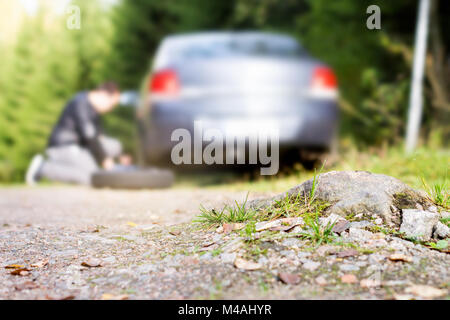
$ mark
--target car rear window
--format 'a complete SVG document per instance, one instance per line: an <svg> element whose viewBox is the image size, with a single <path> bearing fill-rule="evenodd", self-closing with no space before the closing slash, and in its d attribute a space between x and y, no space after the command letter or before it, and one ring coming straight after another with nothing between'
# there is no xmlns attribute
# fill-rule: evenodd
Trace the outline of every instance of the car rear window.
<svg viewBox="0 0 450 320"><path fill-rule="evenodd" d="M177 55L186 58L213 58L239 56L247 56L288 57L296 57L301 55L304 53L300 46L294 41L288 43L284 42L267 40L268 39L248 40L233 39L233 40L214 40L199 42L194 41L191 43L187 42L183 47L178 50Z"/></svg>

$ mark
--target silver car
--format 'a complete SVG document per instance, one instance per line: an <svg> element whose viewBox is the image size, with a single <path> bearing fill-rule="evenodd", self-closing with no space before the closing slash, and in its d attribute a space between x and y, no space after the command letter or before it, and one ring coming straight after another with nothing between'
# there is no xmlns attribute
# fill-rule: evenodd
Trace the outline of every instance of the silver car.
<svg viewBox="0 0 450 320"><path fill-rule="evenodd" d="M143 158L149 163L163 163L169 161L171 150L176 143L170 139L174 129L183 128L194 134L194 121L201 121L204 127L217 129L222 131L233 130L236 136L240 134L239 128L263 127L270 125L279 128L279 145L281 150L315 151L319 153L327 151L333 142L338 124L337 81L332 69L309 55L306 51L294 38L285 35L262 32L206 32L167 36L162 42L156 54L152 69L146 80L143 102L138 110L138 122Z"/></svg>

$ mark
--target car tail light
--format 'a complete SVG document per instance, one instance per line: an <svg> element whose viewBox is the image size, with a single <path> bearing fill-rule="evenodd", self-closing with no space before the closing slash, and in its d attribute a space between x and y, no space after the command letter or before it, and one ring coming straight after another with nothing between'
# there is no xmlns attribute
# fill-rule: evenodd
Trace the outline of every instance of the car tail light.
<svg viewBox="0 0 450 320"><path fill-rule="evenodd" d="M337 80L333 70L327 67L316 67L313 74L312 85L313 89L336 89L337 87Z"/></svg>
<svg viewBox="0 0 450 320"><path fill-rule="evenodd" d="M163 70L154 74L150 82L150 92L153 94L172 96L178 93L180 88L177 74L172 70Z"/></svg>

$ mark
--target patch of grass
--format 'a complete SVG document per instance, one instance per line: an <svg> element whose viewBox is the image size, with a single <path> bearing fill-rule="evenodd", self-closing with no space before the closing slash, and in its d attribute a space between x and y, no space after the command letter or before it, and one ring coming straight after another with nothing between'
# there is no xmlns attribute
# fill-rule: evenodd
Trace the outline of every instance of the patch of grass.
<svg viewBox="0 0 450 320"><path fill-rule="evenodd" d="M245 259L250 260L257 261L261 255L267 255L268 249L266 248L261 248L260 244L261 245L260 241L256 241L252 242L246 242L245 252L243 256Z"/></svg>
<svg viewBox="0 0 450 320"><path fill-rule="evenodd" d="M216 248L218 249L215 249L211 251L211 255L214 257L220 255L222 252L221 248Z"/></svg>
<svg viewBox="0 0 450 320"><path fill-rule="evenodd" d="M450 227L450 217L448 218L444 218L440 219L440 223L441 222L449 227Z"/></svg>
<svg viewBox="0 0 450 320"><path fill-rule="evenodd" d="M443 181L445 182L437 183L433 184L431 188L427 183L426 183L424 178L423 177L421 178L423 186L431 198L434 202L434 203L447 209L450 208L450 203L449 190L447 184L447 180Z"/></svg>
<svg viewBox="0 0 450 320"><path fill-rule="evenodd" d="M400 232L392 229L388 229L381 226L373 225L371 226L369 226L365 227L366 230L374 233L382 233L386 235L391 235L399 237L402 237L403 235L404 234Z"/></svg>
<svg viewBox="0 0 450 320"><path fill-rule="evenodd" d="M243 230L241 230L241 236L244 237L245 237L250 240L254 240L254 235L256 232L256 226L255 228L256 223L255 221L251 221L249 222L248 222Z"/></svg>
<svg viewBox="0 0 450 320"><path fill-rule="evenodd" d="M317 211L320 215L331 205L326 202L316 199L311 199L311 197L303 196L300 192L296 196L290 197L286 192L286 195L283 199L276 201L270 206L266 208L262 209L261 215L263 218L263 220L270 220L287 217L303 217L305 218L315 214Z"/></svg>
<svg viewBox="0 0 450 320"><path fill-rule="evenodd" d="M304 232L300 233L301 237L308 239L312 242L317 246L324 244L333 242L336 239L332 230L335 224L336 223L329 223L325 226L322 226L319 222L319 216L317 212L315 219L309 219L305 220L306 225L310 228L309 232Z"/></svg>
<svg viewBox="0 0 450 320"><path fill-rule="evenodd" d="M234 206L227 205L220 211L213 209L209 210L201 206L200 209L201 213L192 221L203 226L207 226L211 227L220 225L224 223L239 223L248 222L244 230L245 235L249 237L255 232L254 228L254 224L259 221L269 221L281 218L290 217L301 217L305 220L311 220L317 215L322 215L330 205L326 202L317 199L316 192L319 182L319 176L322 169L316 172L313 178L311 190L308 194L299 193L295 195L290 195L286 192L286 196L279 200L275 200L271 205L257 210L246 208L248 193L244 202L240 204L236 201Z"/></svg>
<svg viewBox="0 0 450 320"><path fill-rule="evenodd" d="M245 201L240 205L236 200L234 206L227 205L220 211L213 209L210 210L206 209L202 206L200 208L201 213L193 221L194 223L198 223L202 225L212 226L216 226L220 225L224 223L240 223L248 221L254 219L257 214L255 210L246 208L247 198L248 200L248 193Z"/></svg>
<svg viewBox="0 0 450 320"><path fill-rule="evenodd" d="M449 245L447 240L440 240L436 242L431 242L425 243L429 246L434 249L441 250L445 250L447 249Z"/></svg>

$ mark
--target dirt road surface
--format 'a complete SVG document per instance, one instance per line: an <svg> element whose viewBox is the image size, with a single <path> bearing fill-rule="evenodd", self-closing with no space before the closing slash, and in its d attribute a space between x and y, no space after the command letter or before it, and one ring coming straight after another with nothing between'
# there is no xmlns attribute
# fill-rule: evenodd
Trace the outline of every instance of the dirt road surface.
<svg viewBox="0 0 450 320"><path fill-rule="evenodd" d="M350 247L337 244L312 248L303 239L287 237L265 242L254 248L239 233L223 234L199 228L189 222L199 213L199 206L217 207L245 199L247 193L209 190L193 190L117 191L72 187L41 187L37 188L0 188L0 299L253 299L258 298L281 299L424 299L449 297L449 255L387 235L374 234L372 239L354 240L356 250L345 252ZM252 258L257 262L254 270L246 270L247 266L236 266L236 257ZM406 258L388 259L394 253L403 254ZM265 194L250 194L249 199L260 197Z"/></svg>

